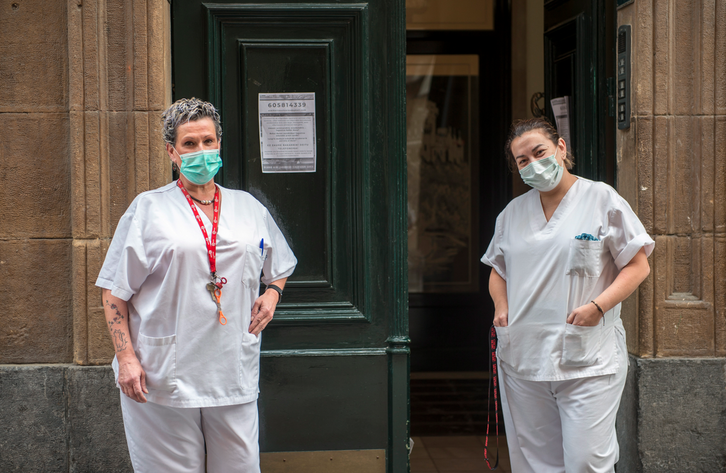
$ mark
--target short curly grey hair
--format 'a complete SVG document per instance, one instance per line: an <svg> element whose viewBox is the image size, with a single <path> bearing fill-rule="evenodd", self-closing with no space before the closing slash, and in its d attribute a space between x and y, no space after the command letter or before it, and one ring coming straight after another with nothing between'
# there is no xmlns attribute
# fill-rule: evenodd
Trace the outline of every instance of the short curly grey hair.
<svg viewBox="0 0 726 473"><path fill-rule="evenodd" d="M186 122L198 120L204 118L211 118L214 123L216 132L217 140L221 140L222 133L220 116L215 107L210 103L193 97L180 99L175 102L162 113L162 132L164 141L174 146L177 138L176 134L178 126Z"/></svg>

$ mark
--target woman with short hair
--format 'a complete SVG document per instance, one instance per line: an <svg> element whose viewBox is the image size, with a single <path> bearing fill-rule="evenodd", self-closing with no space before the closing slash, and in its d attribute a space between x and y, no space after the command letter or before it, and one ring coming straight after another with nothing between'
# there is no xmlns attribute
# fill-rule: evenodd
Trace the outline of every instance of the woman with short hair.
<svg viewBox="0 0 726 473"><path fill-rule="evenodd" d="M494 325L496 329L499 383L512 471L519 473L556 473L613 472L619 451L615 430L615 420L626 377L628 360L624 329L620 317L621 304L649 274L648 258L654 247L654 242L628 204L611 186L572 175L569 171L573 164L565 142L546 119L539 118L514 122L505 148L510 164L533 189L512 201L497 218L495 233L482 261L492 267L489 288L495 307Z"/></svg>
<svg viewBox="0 0 726 473"><path fill-rule="evenodd" d="M248 193L219 186L213 180L222 164L220 157L221 133L220 117L212 104L194 98L178 100L163 113L163 134L169 159L180 172L179 180L137 196L119 222L96 283L102 289L105 315L116 353L113 364L120 396L128 447L135 471L200 472L208 472L259 472L258 421L257 405L259 373L260 333L271 320L287 280L298 262L267 209ZM261 272L267 288L258 298Z"/></svg>

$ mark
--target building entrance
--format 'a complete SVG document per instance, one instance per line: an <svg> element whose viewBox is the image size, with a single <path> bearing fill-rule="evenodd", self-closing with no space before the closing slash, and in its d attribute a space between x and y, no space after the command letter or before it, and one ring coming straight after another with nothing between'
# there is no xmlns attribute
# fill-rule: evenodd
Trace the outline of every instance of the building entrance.
<svg viewBox="0 0 726 473"><path fill-rule="evenodd" d="M486 371L488 367L485 337L493 317L493 306L488 294L488 268L478 262L492 235L496 216L511 198L511 180L502 149L510 119L510 22L508 2L476 1L445 2L448 10L436 7L439 2L407 2L407 68L408 278L410 330L412 343L411 368L412 435L475 435L484 432L486 417Z"/></svg>

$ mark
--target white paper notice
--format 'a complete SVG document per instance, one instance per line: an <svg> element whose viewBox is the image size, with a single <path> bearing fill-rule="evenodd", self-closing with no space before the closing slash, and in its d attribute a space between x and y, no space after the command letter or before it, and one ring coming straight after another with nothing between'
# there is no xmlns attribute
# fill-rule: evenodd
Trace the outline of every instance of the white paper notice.
<svg viewBox="0 0 726 473"><path fill-rule="evenodd" d="M316 166L315 93L275 94L265 94L259 93L259 115L261 160L263 173L285 173L316 172Z"/></svg>
<svg viewBox="0 0 726 473"><path fill-rule="evenodd" d="M571 145L570 122L569 103L569 96L565 96L563 97L555 98L551 100L551 104L556 123L556 127L559 135L566 143L567 149L570 153L574 152Z"/></svg>

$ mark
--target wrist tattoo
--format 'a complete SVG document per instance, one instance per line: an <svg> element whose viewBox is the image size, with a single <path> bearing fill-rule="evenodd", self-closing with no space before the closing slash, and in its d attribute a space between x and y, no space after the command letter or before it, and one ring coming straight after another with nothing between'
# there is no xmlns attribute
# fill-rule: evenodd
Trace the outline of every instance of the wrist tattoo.
<svg viewBox="0 0 726 473"><path fill-rule="evenodd" d="M116 352L124 351L127 347L128 342L126 338L126 334L120 329L113 330L113 338L116 350Z"/></svg>

